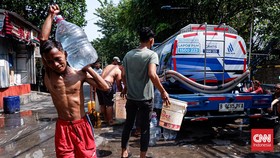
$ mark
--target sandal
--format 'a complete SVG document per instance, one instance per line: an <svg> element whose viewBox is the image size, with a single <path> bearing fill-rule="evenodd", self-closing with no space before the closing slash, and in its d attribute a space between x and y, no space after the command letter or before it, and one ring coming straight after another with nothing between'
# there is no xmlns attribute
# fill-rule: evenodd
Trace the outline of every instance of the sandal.
<svg viewBox="0 0 280 158"><path fill-rule="evenodd" d="M127 157L123 157L123 156L120 158L129 158L133 155L130 153L129 152Z"/></svg>

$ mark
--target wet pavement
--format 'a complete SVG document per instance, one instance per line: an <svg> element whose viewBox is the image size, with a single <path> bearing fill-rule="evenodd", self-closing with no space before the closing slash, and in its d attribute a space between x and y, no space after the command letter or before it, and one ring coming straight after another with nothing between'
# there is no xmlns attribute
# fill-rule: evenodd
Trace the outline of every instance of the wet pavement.
<svg viewBox="0 0 280 158"><path fill-rule="evenodd" d="M239 120L226 124L222 124L215 122L184 122L180 132L178 132L176 139L167 141L162 138L158 141L156 145L149 148L147 155L154 158L178 158L193 157L197 158L208 157L228 157L232 158L243 157L280 157L280 145L274 145L274 152L251 152L250 134L250 126L241 124ZM5 114L0 111L0 158L55 158L54 141L55 122L58 117L49 94L45 94L44 96L27 104L21 106L20 112L13 114ZM97 148L97 157L116 158L120 157L120 144L123 125L108 127L103 124L101 128L95 128L95 137ZM129 143L129 148L133 158L139 157L139 137L132 136ZM89 85L84 85L85 97L85 104L89 99Z"/></svg>
<svg viewBox="0 0 280 158"><path fill-rule="evenodd" d="M12 114L0 114L0 127L0 158L20 157L29 158L34 157L55 157L54 147L54 137L55 121L57 117L56 111L53 106L49 95L42 100L35 101L21 106L20 112Z"/></svg>

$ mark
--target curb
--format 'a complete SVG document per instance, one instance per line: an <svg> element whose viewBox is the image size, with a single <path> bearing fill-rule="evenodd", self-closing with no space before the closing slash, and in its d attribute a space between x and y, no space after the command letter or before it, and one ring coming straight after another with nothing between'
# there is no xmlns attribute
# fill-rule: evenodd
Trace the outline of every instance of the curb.
<svg viewBox="0 0 280 158"><path fill-rule="evenodd" d="M31 102L40 100L48 96L50 96L50 94L48 93L43 92L31 91L31 93L20 95L20 104L22 105L27 104Z"/></svg>

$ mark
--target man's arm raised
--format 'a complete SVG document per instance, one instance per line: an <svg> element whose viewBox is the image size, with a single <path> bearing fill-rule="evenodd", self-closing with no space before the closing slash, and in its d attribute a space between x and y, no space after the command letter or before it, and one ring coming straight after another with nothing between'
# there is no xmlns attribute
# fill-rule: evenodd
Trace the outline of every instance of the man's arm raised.
<svg viewBox="0 0 280 158"><path fill-rule="evenodd" d="M50 31L51 33L52 23L53 19L55 15L57 15L60 11L59 6L56 4L52 5L50 5L48 15L41 29L41 34L40 39L41 41L45 41L49 39Z"/></svg>
<svg viewBox="0 0 280 158"><path fill-rule="evenodd" d="M94 87L103 91L107 91L109 90L109 86L108 85L103 78L92 69L91 64L90 64L86 65L86 66L82 68L82 71L86 72L87 77L85 78L86 82L87 82Z"/></svg>

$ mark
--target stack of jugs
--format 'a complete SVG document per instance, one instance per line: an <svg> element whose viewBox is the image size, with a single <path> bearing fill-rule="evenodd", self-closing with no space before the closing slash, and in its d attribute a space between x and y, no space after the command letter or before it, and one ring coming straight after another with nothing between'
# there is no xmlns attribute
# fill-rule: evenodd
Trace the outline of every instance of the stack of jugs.
<svg viewBox="0 0 280 158"><path fill-rule="evenodd" d="M94 124L95 129L96 128L100 128L101 126L101 124L100 113L95 110L95 101L89 101L88 104L88 112L89 114L93 114L95 119L94 122L95 120Z"/></svg>
<svg viewBox="0 0 280 158"><path fill-rule="evenodd" d="M158 123L157 116L155 112L153 112L151 117L150 126L150 135L149 146L154 146L156 145L156 141L158 141L159 140L161 135L161 130L159 126L158 128Z"/></svg>

